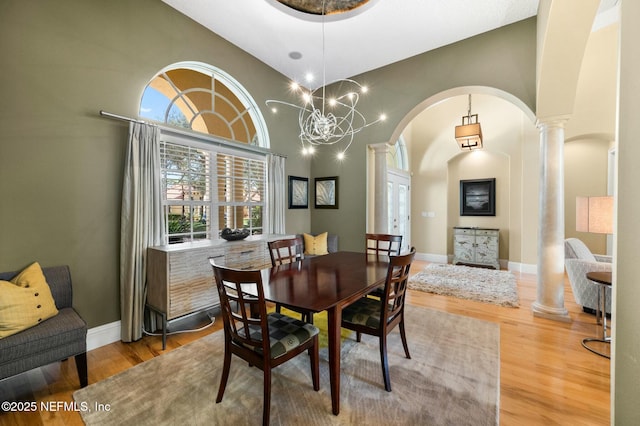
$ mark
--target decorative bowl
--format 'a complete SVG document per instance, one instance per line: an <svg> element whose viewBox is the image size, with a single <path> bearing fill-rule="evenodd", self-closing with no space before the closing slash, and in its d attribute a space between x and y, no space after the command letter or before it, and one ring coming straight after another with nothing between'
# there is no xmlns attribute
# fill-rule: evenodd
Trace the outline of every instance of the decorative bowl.
<svg viewBox="0 0 640 426"><path fill-rule="evenodd" d="M248 237L250 233L249 229L244 228L240 229L236 229L224 228L221 232L220 236L224 239L228 241L233 241L242 240Z"/></svg>

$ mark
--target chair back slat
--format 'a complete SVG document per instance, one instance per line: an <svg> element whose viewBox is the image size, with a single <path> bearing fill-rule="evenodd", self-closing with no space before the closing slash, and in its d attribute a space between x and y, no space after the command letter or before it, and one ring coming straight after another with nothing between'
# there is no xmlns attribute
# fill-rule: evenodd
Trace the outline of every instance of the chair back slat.
<svg viewBox="0 0 640 426"><path fill-rule="evenodd" d="M366 233L366 250L367 254L371 254L389 256L398 255L401 253L402 243L402 235L382 234Z"/></svg>
<svg viewBox="0 0 640 426"><path fill-rule="evenodd" d="M395 318L404 308L406 292L411 265L415 256L416 251L413 246L408 254L395 256L390 257L388 270L384 290L383 306L387 308L383 310L383 316L380 321L387 322Z"/></svg>
<svg viewBox="0 0 640 426"><path fill-rule="evenodd" d="M303 251L303 242L302 238L296 237L296 238L277 240L268 242L269 252L271 258L272 266L276 266L302 260L304 256Z"/></svg>
<svg viewBox="0 0 640 426"><path fill-rule="evenodd" d="M219 295L224 326L233 340L244 345L254 347L262 347L265 354L269 354L269 337L267 316L262 279L260 271L250 270L238 270L219 266L212 263L217 288ZM232 303L237 306L237 310L232 309ZM257 293L257 297L247 292Z"/></svg>

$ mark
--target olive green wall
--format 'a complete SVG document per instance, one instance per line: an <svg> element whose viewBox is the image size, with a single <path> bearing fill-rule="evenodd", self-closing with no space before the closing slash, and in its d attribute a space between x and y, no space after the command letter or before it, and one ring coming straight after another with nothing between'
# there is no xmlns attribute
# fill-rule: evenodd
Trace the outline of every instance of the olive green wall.
<svg viewBox="0 0 640 426"><path fill-rule="evenodd" d="M17 270L36 260L44 266L66 264L71 266L75 306L91 327L119 320L119 280L120 204L124 155L128 129L128 123L100 117L99 109L131 117L137 117L142 91L150 79L162 68L180 61L199 61L217 66L237 79L251 94L262 109L267 98L280 98L287 83L284 77L158 0L114 1L82 0L36 1L3 1L0 6L0 63L3 100L0 106L0 194L0 271ZM264 110L273 150L289 156L286 173L307 177L310 164L298 158L291 142L297 139L295 114L282 113L278 122ZM309 211L287 211L290 233L309 228Z"/></svg>
<svg viewBox="0 0 640 426"><path fill-rule="evenodd" d="M340 236L340 250L362 250L366 208L366 145L384 142L395 142L408 123L417 113L415 109L427 99L439 93L452 88L469 86L484 86L498 89L519 98L531 111L535 111L536 19L529 19L354 77L357 81L371 87L367 97L361 100L363 114L367 117L376 117L382 112L386 113L387 121L370 127L358 135L348 152L348 158L342 164L336 160L332 149L324 150L317 154L311 163L311 173L313 177L340 176L339 210L312 210L312 231L319 232L327 230ZM420 231L414 225L412 235Z"/></svg>

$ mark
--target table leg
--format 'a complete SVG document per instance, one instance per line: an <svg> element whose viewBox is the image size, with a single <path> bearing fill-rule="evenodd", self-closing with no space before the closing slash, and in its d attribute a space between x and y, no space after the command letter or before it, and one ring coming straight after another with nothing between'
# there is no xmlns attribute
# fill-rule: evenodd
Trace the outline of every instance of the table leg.
<svg viewBox="0 0 640 426"><path fill-rule="evenodd" d="M601 302L601 307L600 307L602 318L603 336L603 340L608 342L611 338L607 336L607 332L608 324L607 326L606 307L606 286L602 285L600 286L601 294L600 298Z"/></svg>
<svg viewBox="0 0 640 426"><path fill-rule="evenodd" d="M328 337L329 355L330 377L330 382L332 406L332 411L334 415L338 415L340 408L340 378L341 330L341 306L336 306L328 310Z"/></svg>

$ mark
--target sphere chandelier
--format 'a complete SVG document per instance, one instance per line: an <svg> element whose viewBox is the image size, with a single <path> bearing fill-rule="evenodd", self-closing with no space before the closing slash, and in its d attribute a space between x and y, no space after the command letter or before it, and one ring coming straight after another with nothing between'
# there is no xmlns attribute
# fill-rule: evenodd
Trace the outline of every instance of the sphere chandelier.
<svg viewBox="0 0 640 426"><path fill-rule="evenodd" d="M272 104L282 104L298 109L299 113L298 120L300 131L299 137L304 155L312 154L317 146L343 144L337 155L338 159L343 159L347 150L351 145L355 135L364 129L385 119L385 115L381 115L374 121L368 122L362 113L357 110L357 105L360 99L360 95L367 92L368 88L351 79L342 79L335 81L332 85L332 90L341 91L339 95L327 97L326 89L325 37L324 26L324 2L323 0L322 39L323 75L322 86L314 90L306 89L296 82L292 82L290 89L301 96L301 105L277 100L267 100L266 104L276 111Z"/></svg>

